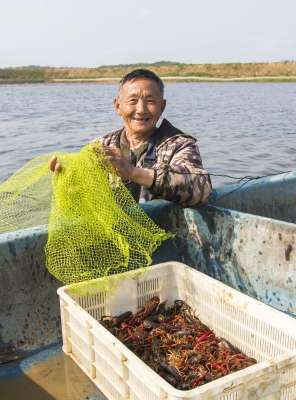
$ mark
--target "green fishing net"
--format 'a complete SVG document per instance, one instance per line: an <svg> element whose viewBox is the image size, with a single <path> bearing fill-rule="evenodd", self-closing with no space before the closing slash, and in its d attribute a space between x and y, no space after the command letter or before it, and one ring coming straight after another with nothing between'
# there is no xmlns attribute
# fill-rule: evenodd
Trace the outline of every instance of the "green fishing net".
<svg viewBox="0 0 296 400"><path fill-rule="evenodd" d="M36 157L28 163L0 186L0 233L22 229L48 223L48 240L45 248L47 269L59 280L66 284L74 283L146 267L151 263L151 255L163 240L168 239L171 235L158 227L145 213L135 201L105 157L99 142L85 146L77 153L56 154L62 166L60 173L49 172L48 161L51 155Z"/></svg>

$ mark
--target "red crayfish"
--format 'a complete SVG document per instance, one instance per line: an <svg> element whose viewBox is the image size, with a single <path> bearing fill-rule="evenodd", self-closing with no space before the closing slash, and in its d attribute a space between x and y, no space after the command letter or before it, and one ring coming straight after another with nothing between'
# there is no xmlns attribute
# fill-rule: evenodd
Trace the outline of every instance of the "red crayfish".
<svg viewBox="0 0 296 400"><path fill-rule="evenodd" d="M159 298L155 296L148 301L143 308L139 309L134 315L129 311L114 317L106 316L102 317L101 322L105 327L162 377L176 388L182 390L189 390L218 378L247 367L256 363L254 359L247 356L224 339L218 337L194 315L190 306L181 300L175 300L172 306L166 308L166 302L161 303Z"/></svg>

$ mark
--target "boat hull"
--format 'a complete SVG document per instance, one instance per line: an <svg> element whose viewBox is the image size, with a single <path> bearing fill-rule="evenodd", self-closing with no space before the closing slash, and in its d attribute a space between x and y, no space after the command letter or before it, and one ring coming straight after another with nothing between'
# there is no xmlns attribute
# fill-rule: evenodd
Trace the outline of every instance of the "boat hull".
<svg viewBox="0 0 296 400"><path fill-rule="evenodd" d="M175 237L162 245L154 254L153 264L173 260L182 262L221 281L226 284L291 315L296 315L296 300L294 293L296 282L296 225L285 222L213 206L205 206L198 209L181 208L169 202L159 200L146 203L142 207L160 226L175 233ZM62 284L50 275L45 268L44 247L47 236L46 225L32 229L0 235L0 280L1 284L0 297L0 338L3 343L12 343L18 348L31 349L57 342L61 337L59 308L56 290Z"/></svg>
<svg viewBox="0 0 296 400"><path fill-rule="evenodd" d="M247 182L243 181L239 183L230 185L226 185L213 191L211 202L213 205L233 209L244 212L259 215L292 223L296 223L296 171L252 180Z"/></svg>

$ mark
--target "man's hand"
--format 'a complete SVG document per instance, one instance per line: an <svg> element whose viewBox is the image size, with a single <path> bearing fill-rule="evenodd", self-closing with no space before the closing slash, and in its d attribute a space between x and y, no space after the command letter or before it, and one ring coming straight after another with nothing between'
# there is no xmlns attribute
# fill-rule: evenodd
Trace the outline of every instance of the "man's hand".
<svg viewBox="0 0 296 400"><path fill-rule="evenodd" d="M106 146L103 148L107 159L108 159L115 169L118 175L124 180L130 180L132 179L133 171L135 168L127 159L123 157L121 151L117 147L111 146Z"/></svg>
<svg viewBox="0 0 296 400"><path fill-rule="evenodd" d="M57 156L54 155L50 160L49 163L49 169L53 172L57 172L61 170L61 166L59 162L58 161Z"/></svg>
<svg viewBox="0 0 296 400"><path fill-rule="evenodd" d="M116 147L109 146L105 146L104 150L106 157L110 162L113 166L120 177L124 180L129 180L143 186L147 188L151 187L153 182L155 173L153 169L143 168L136 167L130 164L128 160L122 156L120 149Z"/></svg>

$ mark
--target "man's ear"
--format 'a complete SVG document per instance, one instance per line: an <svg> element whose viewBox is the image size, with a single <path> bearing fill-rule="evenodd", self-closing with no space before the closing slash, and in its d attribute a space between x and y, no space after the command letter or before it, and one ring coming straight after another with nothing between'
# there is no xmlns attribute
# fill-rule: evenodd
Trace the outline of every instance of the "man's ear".
<svg viewBox="0 0 296 400"><path fill-rule="evenodd" d="M122 114L121 115L120 105L120 101L119 96L118 96L114 98L113 102L114 108L117 114L121 116Z"/></svg>
<svg viewBox="0 0 296 400"><path fill-rule="evenodd" d="M162 101L161 108L161 112L162 114L166 106L166 100L164 99Z"/></svg>

